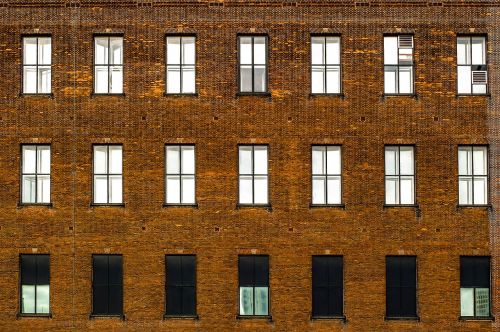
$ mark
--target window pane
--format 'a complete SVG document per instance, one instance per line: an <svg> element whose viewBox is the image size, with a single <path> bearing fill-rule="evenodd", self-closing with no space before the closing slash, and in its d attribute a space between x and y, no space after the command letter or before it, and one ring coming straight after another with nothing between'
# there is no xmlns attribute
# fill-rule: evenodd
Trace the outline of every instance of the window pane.
<svg viewBox="0 0 500 332"><path fill-rule="evenodd" d="M397 67L395 67L385 66L384 75L384 92L387 93L397 93Z"/></svg>
<svg viewBox="0 0 500 332"><path fill-rule="evenodd" d="M340 38L338 37L327 37L326 40L326 57L327 55L326 62L328 64L340 64Z"/></svg>
<svg viewBox="0 0 500 332"><path fill-rule="evenodd" d="M108 289L109 289L109 303L108 314L114 315L118 315L122 314L123 308L123 286L121 285L110 285Z"/></svg>
<svg viewBox="0 0 500 332"><path fill-rule="evenodd" d="M474 147L473 150L473 159L474 163L473 167L474 171L474 175L487 175L487 151L486 147Z"/></svg>
<svg viewBox="0 0 500 332"><path fill-rule="evenodd" d="M114 67L110 67L111 73L110 89L109 93L122 93L123 91L123 67L121 66L116 66Z"/></svg>
<svg viewBox="0 0 500 332"><path fill-rule="evenodd" d="M252 41L251 37L240 37L239 40L240 41L239 50L240 54L239 55L240 64L251 64L252 62Z"/></svg>
<svg viewBox="0 0 500 332"><path fill-rule="evenodd" d="M99 174L103 174L107 173L107 168L108 170L107 163L107 150L108 146L94 146L94 173Z"/></svg>
<svg viewBox="0 0 500 332"><path fill-rule="evenodd" d="M389 37L384 37L384 64L398 64L398 40L397 36L393 36Z"/></svg>
<svg viewBox="0 0 500 332"><path fill-rule="evenodd" d="M341 173L341 150L340 146L328 146L327 149L327 173L336 175Z"/></svg>
<svg viewBox="0 0 500 332"><path fill-rule="evenodd" d="M251 204L253 203L252 192L252 177L250 176L240 176L239 183L239 203L244 204Z"/></svg>
<svg viewBox="0 0 500 332"><path fill-rule="evenodd" d="M326 152L326 147L324 146L313 146L312 149L312 170L313 174L326 174L326 160L325 156Z"/></svg>
<svg viewBox="0 0 500 332"><path fill-rule="evenodd" d="M123 64L123 38L121 37L110 37L110 43L111 55L110 64Z"/></svg>
<svg viewBox="0 0 500 332"><path fill-rule="evenodd" d="M399 163L398 158L398 147L386 147L385 150L385 174L388 175L395 175L399 174L397 164Z"/></svg>
<svg viewBox="0 0 500 332"><path fill-rule="evenodd" d="M182 266L182 281L184 286L195 286L196 282L196 258L193 254L188 256L181 256Z"/></svg>
<svg viewBox="0 0 500 332"><path fill-rule="evenodd" d="M168 287L167 288L167 300L166 298L167 306L167 314L172 315L181 315L182 313L182 287L174 286L170 286Z"/></svg>
<svg viewBox="0 0 500 332"><path fill-rule="evenodd" d="M267 176L255 176L254 181L255 181L254 186L255 193L254 194L255 204L267 204L268 202L268 180Z"/></svg>
<svg viewBox="0 0 500 332"><path fill-rule="evenodd" d="M398 193L399 191L398 178L394 177L386 177L386 187L385 185L386 193L386 204L399 204Z"/></svg>
<svg viewBox="0 0 500 332"><path fill-rule="evenodd" d="M483 37L472 37L471 53L472 57L472 65L482 65L486 64L485 53L485 38Z"/></svg>
<svg viewBox="0 0 500 332"><path fill-rule="evenodd" d="M413 61L413 49L411 48L400 48L399 50L399 54L398 61L399 59L399 64L409 64L411 65Z"/></svg>
<svg viewBox="0 0 500 332"><path fill-rule="evenodd" d="M491 316L490 315L490 311L489 306L490 302L489 295L489 288L476 288L475 292L476 292L475 298L476 312L476 316L483 317Z"/></svg>
<svg viewBox="0 0 500 332"><path fill-rule="evenodd" d="M312 68L311 85L311 92L314 93L324 93L326 92L324 84L325 82L325 71L324 67L313 66Z"/></svg>
<svg viewBox="0 0 500 332"><path fill-rule="evenodd" d="M242 286L247 286L252 285L255 283L254 272L254 266L255 256L239 256L238 259L238 276L239 284Z"/></svg>
<svg viewBox="0 0 500 332"><path fill-rule="evenodd" d="M38 64L41 65L50 65L51 63L51 38L49 37L42 37L38 38Z"/></svg>
<svg viewBox="0 0 500 332"><path fill-rule="evenodd" d="M401 199L400 204L413 204L414 202L414 178L412 177L406 177L402 176L401 179L401 194L400 192Z"/></svg>
<svg viewBox="0 0 500 332"><path fill-rule="evenodd" d="M183 69L182 75L183 79L182 84L182 93L195 93L195 70L194 66L184 66Z"/></svg>
<svg viewBox="0 0 500 332"><path fill-rule="evenodd" d="M254 173L257 174L267 174L268 172L267 148L267 147L268 146L254 146Z"/></svg>
<svg viewBox="0 0 500 332"><path fill-rule="evenodd" d="M167 203L175 204L180 203L180 177L178 176L167 176L166 191L166 199Z"/></svg>
<svg viewBox="0 0 500 332"><path fill-rule="evenodd" d="M329 314L328 306L329 302L328 293L328 288L324 287L314 287L313 290L313 315L316 316L328 316Z"/></svg>
<svg viewBox="0 0 500 332"><path fill-rule="evenodd" d="M38 178L37 187L38 185L37 192L37 202L40 203L50 203L50 175L39 175Z"/></svg>
<svg viewBox="0 0 500 332"><path fill-rule="evenodd" d="M195 172L195 163L194 146L182 146L182 174L194 174Z"/></svg>
<svg viewBox="0 0 500 332"><path fill-rule="evenodd" d="M37 274L36 276L37 262L37 256L35 255L21 255L21 283L24 284L36 284Z"/></svg>
<svg viewBox="0 0 500 332"><path fill-rule="evenodd" d="M459 175L472 175L472 151L471 147L459 147L458 151L459 171Z"/></svg>
<svg viewBox="0 0 500 332"><path fill-rule="evenodd" d="M413 91L413 72L412 67L400 67L399 72L399 93L412 93Z"/></svg>
<svg viewBox="0 0 500 332"><path fill-rule="evenodd" d="M50 147L48 146L38 146L37 149L37 173L48 174L50 174Z"/></svg>
<svg viewBox="0 0 500 332"><path fill-rule="evenodd" d="M264 37L254 37L254 64L266 64L266 38Z"/></svg>
<svg viewBox="0 0 500 332"><path fill-rule="evenodd" d="M49 284L50 274L50 256L48 255L34 255L35 258L36 256L37 270L37 280L38 284L43 285L47 285Z"/></svg>
<svg viewBox="0 0 500 332"><path fill-rule="evenodd" d="M180 64L180 56L181 58L180 51L180 37L167 37L167 64Z"/></svg>
<svg viewBox="0 0 500 332"><path fill-rule="evenodd" d="M24 175L23 177L22 198L22 202L25 203L35 203L36 201L36 177L33 175Z"/></svg>
<svg viewBox="0 0 500 332"><path fill-rule="evenodd" d="M108 72L108 67L104 66L96 66L95 69L95 92L98 93L108 93L108 79L109 81Z"/></svg>
<svg viewBox="0 0 500 332"><path fill-rule="evenodd" d="M23 64L37 64L37 38L35 37L30 37L28 38L24 38L23 40L24 44L23 55Z"/></svg>
<svg viewBox="0 0 500 332"><path fill-rule="evenodd" d="M255 315L268 315L268 287L255 287Z"/></svg>
<svg viewBox="0 0 500 332"><path fill-rule="evenodd" d="M39 313L43 313L45 314L50 312L49 307L49 300L50 294L49 289L49 285L37 285L36 290L37 299L36 308L36 312Z"/></svg>
<svg viewBox="0 0 500 332"><path fill-rule="evenodd" d="M401 146L400 149L400 170L399 174L404 175L413 175L414 173L414 162L413 147L407 146Z"/></svg>
<svg viewBox="0 0 500 332"><path fill-rule="evenodd" d="M108 64L109 57L108 56L108 37L96 37L95 40L95 55L94 64Z"/></svg>
<svg viewBox="0 0 500 332"><path fill-rule="evenodd" d="M108 314L109 312L108 307L108 303L109 289L107 285L95 285L94 283L93 288L93 302L92 300L93 309L92 313L95 314Z"/></svg>
<svg viewBox="0 0 500 332"><path fill-rule="evenodd" d="M194 287L183 287L182 290L182 314L187 315L195 315L196 313L195 289Z"/></svg>
<svg viewBox="0 0 500 332"><path fill-rule="evenodd" d="M36 67L34 67L24 66L23 71L23 92L26 93L36 93L37 84L36 71Z"/></svg>
<svg viewBox="0 0 500 332"><path fill-rule="evenodd" d="M251 92L253 88L252 77L252 67L250 66L241 66L240 69L240 91L243 92Z"/></svg>
<svg viewBox="0 0 500 332"><path fill-rule="evenodd" d="M328 179L328 204L340 204L341 202L341 178L338 176L329 176Z"/></svg>
<svg viewBox="0 0 500 332"><path fill-rule="evenodd" d="M38 93L50 93L51 91L51 68L49 67L38 67L38 83L37 81L38 87Z"/></svg>
<svg viewBox="0 0 500 332"><path fill-rule="evenodd" d="M23 146L23 173L35 173L36 171L36 146Z"/></svg>
<svg viewBox="0 0 500 332"><path fill-rule="evenodd" d="M180 93L180 67L174 66L170 66L170 64L167 68L167 93Z"/></svg>
<svg viewBox="0 0 500 332"><path fill-rule="evenodd" d="M182 203L187 204L194 204L195 202L195 181L194 176L183 176L182 179Z"/></svg>
<svg viewBox="0 0 500 332"><path fill-rule="evenodd" d="M122 146L116 146L110 145L109 148L109 173L112 174L121 174L122 172Z"/></svg>
<svg viewBox="0 0 500 332"><path fill-rule="evenodd" d="M472 87L472 93L479 94L485 94L487 92L485 84L474 84Z"/></svg>
<svg viewBox="0 0 500 332"><path fill-rule="evenodd" d="M325 64L325 38L323 37L312 37L311 40L311 60L313 65L316 64Z"/></svg>
<svg viewBox="0 0 500 332"><path fill-rule="evenodd" d="M183 64L194 65L195 63L195 37L184 37L182 38L183 48Z"/></svg>
<svg viewBox="0 0 500 332"><path fill-rule="evenodd" d="M458 86L458 93L471 93L471 67L469 66L458 66L458 78L457 76L458 82L457 81Z"/></svg>
<svg viewBox="0 0 500 332"><path fill-rule="evenodd" d="M94 177L94 203L108 203L108 187L107 176L101 176L97 175L95 176Z"/></svg>
<svg viewBox="0 0 500 332"><path fill-rule="evenodd" d="M457 64L462 65L464 65L471 64L470 49L470 38L468 37L458 37L457 40Z"/></svg>
<svg viewBox="0 0 500 332"><path fill-rule="evenodd" d="M240 287L240 315L253 315L253 287Z"/></svg>
<svg viewBox="0 0 500 332"><path fill-rule="evenodd" d="M474 198L473 200L474 204L487 204L487 181L486 177L475 177L474 180Z"/></svg>
<svg viewBox="0 0 500 332"><path fill-rule="evenodd" d="M265 66L264 66L259 65L254 67L254 92L265 92L267 89L266 78L267 80L266 74L266 70Z"/></svg>
<svg viewBox="0 0 500 332"><path fill-rule="evenodd" d="M182 257L178 255L168 255L166 259L167 261L167 285L172 286L181 286L182 284Z"/></svg>
<svg viewBox="0 0 500 332"><path fill-rule="evenodd" d="M326 181L325 177L321 176L314 176L313 178L312 187L313 185L312 202L314 204L324 204L326 203L325 190L325 181Z"/></svg>
<svg viewBox="0 0 500 332"><path fill-rule="evenodd" d="M113 175L109 176L109 203L122 203L122 176L120 175Z"/></svg>
<svg viewBox="0 0 500 332"><path fill-rule="evenodd" d="M166 170L167 174L179 174L180 172L180 146L166 146Z"/></svg>
<svg viewBox="0 0 500 332"><path fill-rule="evenodd" d="M459 204L472 204L472 178L470 177L461 177L459 180Z"/></svg>
<svg viewBox="0 0 500 332"><path fill-rule="evenodd" d="M22 285L21 291L22 293L22 300L21 307L22 313L35 313L35 286L33 285Z"/></svg>
<svg viewBox="0 0 500 332"><path fill-rule="evenodd" d="M472 288L461 288L460 291L461 314L461 316L474 316L474 304L473 299L474 289Z"/></svg>
<svg viewBox="0 0 500 332"><path fill-rule="evenodd" d="M326 93L340 93L340 72L339 67L328 67L327 70L327 85L326 83L327 89Z"/></svg>
<svg viewBox="0 0 500 332"><path fill-rule="evenodd" d="M240 146L239 149L239 173L242 174L252 174L252 146Z"/></svg>

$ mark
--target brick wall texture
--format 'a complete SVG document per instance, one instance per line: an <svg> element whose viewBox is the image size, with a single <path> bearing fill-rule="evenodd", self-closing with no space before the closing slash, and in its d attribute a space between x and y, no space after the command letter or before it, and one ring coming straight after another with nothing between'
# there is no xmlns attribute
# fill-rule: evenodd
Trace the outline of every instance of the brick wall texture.
<svg viewBox="0 0 500 332"><path fill-rule="evenodd" d="M258 0L171 1L167 0L92 1L88 0L18 1L0 0L0 331L28 330L303 331L500 331L500 227L496 213L500 203L500 139L500 2L493 0L392 1ZM326 253L344 255L346 320L311 320L311 255ZM197 308L200 320L163 320L165 275L164 254L188 253L197 255ZM417 255L419 321L385 321L385 255ZM492 311L497 321L460 321L459 255L492 255ZM124 319L91 319L91 255L97 253L121 253L124 261ZM198 208L164 208L164 144L177 142L196 144ZM269 143L270 202L273 209L237 208L237 147L239 143ZM238 320L238 254L268 254L270 258L270 310L273 320ZM457 208L457 146L461 144L490 144L490 208ZM310 97L310 33L327 32L342 35L343 97ZM384 208L384 144L414 144L416 148L417 208ZM19 318L19 257L21 253L50 253L51 265L51 318ZM197 36L197 97L165 97L165 34L171 32L194 32ZM52 207L19 207L20 147L22 143L51 143L52 155ZM490 96L456 97L456 34L487 33ZM414 33L416 97L383 97L383 33ZM311 144L343 144L343 208L311 208ZM237 96L237 33L248 33L254 29L269 35L269 96ZM92 207L92 143L123 143L124 207ZM93 33L124 33L124 96L92 96ZM52 35L52 97L21 96L21 35L46 32Z"/></svg>

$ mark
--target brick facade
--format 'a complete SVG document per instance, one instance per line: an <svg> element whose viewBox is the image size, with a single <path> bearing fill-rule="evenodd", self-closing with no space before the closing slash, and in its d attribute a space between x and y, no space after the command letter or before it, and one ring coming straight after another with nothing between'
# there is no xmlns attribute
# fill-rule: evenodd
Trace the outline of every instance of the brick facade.
<svg viewBox="0 0 500 332"><path fill-rule="evenodd" d="M498 1L364 1L278 0L245 2L236 0L202 1L32 1L0 1L0 310L0 330L126 330L226 331L237 330L281 331L338 330L367 331L497 331L500 327L500 227L496 213L500 202L499 118L500 104L500 7ZM311 254L344 255L345 322L338 320L311 320ZM385 321L385 255L417 255L419 321ZM91 319L91 254L120 252L124 259L124 319ZM492 255L492 312L497 321L460 321L459 255ZM197 254L197 320L163 320L165 301L165 254ZM268 254L270 258L270 320L236 320L238 310L238 254ZM461 144L490 144L490 208L457 208L457 146ZM237 208L238 186L237 145L241 143L269 143L270 208ZM197 207L164 207L164 145L168 143L196 143ZM417 208L384 208L384 144L415 144L416 153ZM19 318L19 257L20 253L49 253L51 262L51 318ZM311 208L311 144L343 144L343 208ZM415 97L383 97L383 33L413 33L415 44ZM342 46L343 96L310 96L310 34L319 32L341 34ZM487 34L490 96L456 97L456 34ZM269 37L269 96L237 96L237 33L266 32ZM50 143L52 151L52 207L20 206L20 145L24 143ZM165 96L165 33L195 33L197 37L197 96ZM94 143L123 143L124 207L92 207L92 147ZM124 96L92 96L93 33L122 33L124 37ZM42 33L52 35L52 97L21 95L21 35Z"/></svg>

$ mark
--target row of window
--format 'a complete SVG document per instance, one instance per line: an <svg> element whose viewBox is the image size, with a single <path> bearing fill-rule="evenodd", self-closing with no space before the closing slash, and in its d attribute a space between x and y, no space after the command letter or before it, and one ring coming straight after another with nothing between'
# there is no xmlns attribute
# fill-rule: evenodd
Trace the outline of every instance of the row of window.
<svg viewBox="0 0 500 332"><path fill-rule="evenodd" d="M344 316L344 285L343 256L320 255L312 257L312 318L340 317ZM386 256L386 318L417 318L417 256ZM100 316L123 315L123 255L108 255L98 254L92 256L92 315ZM270 316L269 255L240 255L238 261L239 299L239 316ZM165 255L166 281L165 285L166 303L166 316L196 316L196 255ZM490 257L482 256L461 256L460 261L460 289L461 317L490 318ZM20 281L21 287L20 314L41 315L50 313L50 288L49 255L43 254L21 254L20 258L21 272Z"/></svg>
<svg viewBox="0 0 500 332"><path fill-rule="evenodd" d="M415 67L414 58L414 40L412 35L386 35L384 39L384 93L389 95L394 94L414 94ZM341 94L342 88L341 36L311 36L311 94ZM166 94L192 94L196 92L196 58L195 35L166 36ZM123 76L124 68L123 45L123 35L99 35L94 37L94 94L123 94ZM487 94L486 36L457 36L457 94ZM238 36L239 89L240 93L268 93L268 37L264 35ZM34 36L23 37L23 94L51 94L51 36Z"/></svg>
<svg viewBox="0 0 500 332"><path fill-rule="evenodd" d="M196 189L195 145L165 145L165 203L175 205L192 205L196 203ZM385 205L416 205L415 155L414 145L386 145L385 150ZM342 150L340 145L312 145L312 205L342 205ZM268 145L238 145L239 189L238 200L241 205L269 205L268 188L269 177L268 164ZM487 146L458 146L458 193L460 205L488 205L488 156ZM93 145L93 204L123 204L123 194L122 145ZM22 145L21 204L43 204L50 203L50 145Z"/></svg>

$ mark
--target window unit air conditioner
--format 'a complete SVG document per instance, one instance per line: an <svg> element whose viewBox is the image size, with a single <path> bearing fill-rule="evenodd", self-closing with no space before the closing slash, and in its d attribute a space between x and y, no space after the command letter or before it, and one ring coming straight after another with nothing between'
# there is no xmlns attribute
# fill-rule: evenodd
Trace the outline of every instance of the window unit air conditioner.
<svg viewBox="0 0 500 332"><path fill-rule="evenodd" d="M401 48L413 48L413 36L411 35L400 35L402 36L398 36L398 47Z"/></svg>
<svg viewBox="0 0 500 332"><path fill-rule="evenodd" d="M472 84L475 85L486 85L487 83L487 71L472 71Z"/></svg>

